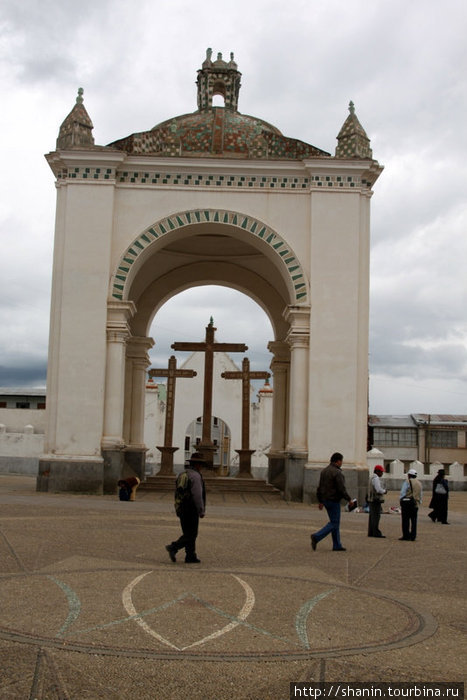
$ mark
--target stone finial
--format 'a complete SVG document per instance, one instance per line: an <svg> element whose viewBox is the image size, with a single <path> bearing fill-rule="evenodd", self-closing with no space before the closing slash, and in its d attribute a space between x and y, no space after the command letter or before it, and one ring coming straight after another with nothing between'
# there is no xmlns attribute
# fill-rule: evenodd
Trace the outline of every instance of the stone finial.
<svg viewBox="0 0 467 700"><path fill-rule="evenodd" d="M76 102L73 108L60 127L59 133L56 144L57 149L65 149L82 148L94 146L94 139L92 135L93 124L83 104L83 96L84 90L80 87L76 98Z"/></svg>
<svg viewBox="0 0 467 700"><path fill-rule="evenodd" d="M212 316L210 317L209 326L213 326L214 324L213 318Z"/></svg>
<svg viewBox="0 0 467 700"><path fill-rule="evenodd" d="M337 137L338 144L336 148L335 156L339 158L352 158L373 159L372 150L370 147L370 141L365 131L361 125L356 115L353 101L349 101L349 114L340 131Z"/></svg>
<svg viewBox="0 0 467 700"><path fill-rule="evenodd" d="M209 48L206 51L206 57L202 65L202 69L207 68L212 65L212 50L213 49Z"/></svg>

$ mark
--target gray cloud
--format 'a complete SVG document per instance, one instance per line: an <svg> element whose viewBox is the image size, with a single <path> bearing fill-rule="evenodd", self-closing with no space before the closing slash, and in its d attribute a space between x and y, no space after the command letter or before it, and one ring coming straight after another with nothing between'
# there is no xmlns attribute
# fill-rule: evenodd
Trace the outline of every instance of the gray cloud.
<svg viewBox="0 0 467 700"><path fill-rule="evenodd" d="M41 154L53 149L59 126L73 106L78 85L85 88L85 103L94 124L95 142L104 144L196 108L195 76L208 46L227 55L232 50L243 74L239 110L271 121L285 133L334 153L336 136L347 115L348 101L353 99L359 119L371 139L374 156L385 166L372 199L370 410L384 413L401 412L405 409L464 413L467 394L465 383L467 345L465 263L467 258L466 131L463 123L467 105L465 10L463 0L450 0L447 6L433 0L384 0L369 5L365 0L324 2L261 0L224 5L219 23L219 2L210 0L195 6L183 0L157 4L149 0L83 0L79 4L53 0L5 0L1 7L0 94L3 103L0 126L5 138L1 179L0 229L3 251L0 303L0 359L4 374L26 384L45 374L54 214L54 180ZM270 360L266 345L272 334L265 315L237 296L207 295L200 287L183 300L169 302L172 316L162 309L153 322L156 345L150 356L165 364L173 341L200 338L212 313L222 339L246 342L259 369L267 369Z"/></svg>

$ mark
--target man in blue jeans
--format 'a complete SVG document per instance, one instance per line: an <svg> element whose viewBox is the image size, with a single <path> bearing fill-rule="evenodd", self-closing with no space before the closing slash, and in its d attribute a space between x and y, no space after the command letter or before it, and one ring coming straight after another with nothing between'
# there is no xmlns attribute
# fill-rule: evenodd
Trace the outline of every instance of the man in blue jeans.
<svg viewBox="0 0 467 700"><path fill-rule="evenodd" d="M346 490L344 476L341 470L343 459L343 454L336 452L331 457L330 464L321 472L317 494L320 509L325 508L329 517L329 522L321 529L317 532L311 535L311 545L313 550L316 550L318 542L331 533L333 544L333 551L346 551L341 542L339 529L340 525L341 506L340 502L343 498L350 503L351 499Z"/></svg>

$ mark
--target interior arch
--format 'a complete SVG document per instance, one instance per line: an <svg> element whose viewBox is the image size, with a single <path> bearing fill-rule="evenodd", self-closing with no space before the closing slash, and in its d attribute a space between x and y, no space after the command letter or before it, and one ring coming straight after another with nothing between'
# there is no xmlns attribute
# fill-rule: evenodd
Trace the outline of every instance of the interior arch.
<svg viewBox="0 0 467 700"><path fill-rule="evenodd" d="M253 218L239 213L222 210L197 210L172 215L150 227L133 241L121 258L112 281L111 296L116 299L133 301L138 308L139 301L154 281L169 276L178 268L205 263L212 269L212 273L217 280L216 267L221 263L226 262L237 268L237 284L242 285L243 276L252 279L250 274L276 290L283 299L282 310L288 305L308 303L308 282L294 253L282 238L268 226ZM255 295L254 286L247 286L244 292Z"/></svg>

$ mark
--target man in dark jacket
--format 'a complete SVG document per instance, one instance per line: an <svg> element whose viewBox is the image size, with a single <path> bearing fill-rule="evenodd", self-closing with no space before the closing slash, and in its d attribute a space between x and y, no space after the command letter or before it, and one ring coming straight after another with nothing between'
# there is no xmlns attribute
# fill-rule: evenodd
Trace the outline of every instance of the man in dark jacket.
<svg viewBox="0 0 467 700"><path fill-rule="evenodd" d="M321 472L317 494L320 509L325 508L329 517L329 522L319 531L311 535L311 545L313 550L316 550L317 543L331 532L332 536L333 546L333 551L346 551L341 542L340 537L340 521L341 507L340 502L343 498L350 503L351 499L346 490L344 476L341 470L343 459L343 454L336 452L331 457L330 464Z"/></svg>
<svg viewBox="0 0 467 700"><path fill-rule="evenodd" d="M200 563L196 553L196 540L198 532L199 518L203 518L205 514L205 502L206 502L204 481L199 469L207 465L200 453L193 453L189 460L189 466L185 471L188 478L186 498L183 499L181 503L177 505L177 515L179 518L183 535L177 540L166 546L166 549L172 562L176 562L176 554L178 550L185 548L185 563Z"/></svg>

